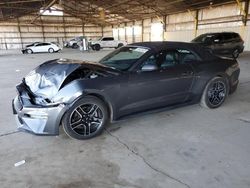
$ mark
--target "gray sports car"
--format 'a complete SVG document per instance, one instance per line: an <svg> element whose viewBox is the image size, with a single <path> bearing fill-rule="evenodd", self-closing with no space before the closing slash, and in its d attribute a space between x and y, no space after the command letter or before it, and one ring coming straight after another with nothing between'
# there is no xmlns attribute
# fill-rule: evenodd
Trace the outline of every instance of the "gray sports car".
<svg viewBox="0 0 250 188"><path fill-rule="evenodd" d="M151 111L176 107L188 104L201 103L201 105L210 108L217 108L224 102L228 94L233 93L237 87L240 70L237 61L233 59L218 57L214 55L207 49L197 44L174 42L145 42L141 43L136 43L119 48L108 55L98 62L79 61L66 59L57 59L46 62L42 64L28 74L17 87L18 96L13 100L13 111L16 117L19 129L29 131L36 134L47 135L59 135L59 126L62 125L66 133L71 137L78 139L87 139L95 136L101 133L107 123L119 120L128 116Z"/></svg>

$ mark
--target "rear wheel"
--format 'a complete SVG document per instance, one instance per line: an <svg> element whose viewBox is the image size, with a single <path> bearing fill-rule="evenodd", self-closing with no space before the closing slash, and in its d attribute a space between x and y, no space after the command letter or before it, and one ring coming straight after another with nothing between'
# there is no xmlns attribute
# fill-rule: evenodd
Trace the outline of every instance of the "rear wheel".
<svg viewBox="0 0 250 188"><path fill-rule="evenodd" d="M118 48L122 47L123 45L124 44L120 43L118 44Z"/></svg>
<svg viewBox="0 0 250 188"><path fill-rule="evenodd" d="M54 51L54 49L53 48L49 48L48 51L49 53L53 53Z"/></svg>
<svg viewBox="0 0 250 188"><path fill-rule="evenodd" d="M81 140L88 139L96 136L100 134L103 130L108 121L108 113L107 108L103 102L99 99L95 97L89 96L82 98L75 102L73 105L64 116L63 118L62 125L63 123L63 128L67 135L73 138Z"/></svg>
<svg viewBox="0 0 250 188"><path fill-rule="evenodd" d="M229 89L228 88L228 84L226 79L221 77L215 77L209 81L204 90L203 93L201 101L201 106L208 108L216 108L222 105L226 98L228 94Z"/></svg>
<svg viewBox="0 0 250 188"><path fill-rule="evenodd" d="M232 54L232 57L236 59L237 57L238 59L240 52L239 54L239 49L235 49Z"/></svg>

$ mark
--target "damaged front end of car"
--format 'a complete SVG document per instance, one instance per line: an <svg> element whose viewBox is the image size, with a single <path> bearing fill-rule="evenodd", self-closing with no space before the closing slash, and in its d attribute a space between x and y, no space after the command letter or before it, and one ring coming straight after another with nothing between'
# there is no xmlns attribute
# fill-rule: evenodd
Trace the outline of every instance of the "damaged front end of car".
<svg viewBox="0 0 250 188"><path fill-rule="evenodd" d="M111 73L107 71L102 70L102 65L92 62L70 60L68 59L56 59L43 63L25 77L20 84L16 86L17 94L12 103L13 110L19 130L23 130L40 135L59 135L59 125L64 114L72 104L74 100L83 95L86 94L84 82L85 80L96 79L100 77L107 76Z"/></svg>

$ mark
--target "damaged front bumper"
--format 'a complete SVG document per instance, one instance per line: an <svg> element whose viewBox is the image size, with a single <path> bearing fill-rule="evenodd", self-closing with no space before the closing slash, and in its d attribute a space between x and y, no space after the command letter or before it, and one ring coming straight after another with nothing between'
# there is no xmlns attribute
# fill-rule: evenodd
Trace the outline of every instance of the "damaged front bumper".
<svg viewBox="0 0 250 188"><path fill-rule="evenodd" d="M43 135L58 135L59 133L59 127L61 120L62 117L65 111L65 105L61 104L53 106L43 106L32 104L32 101L27 92L22 84L21 84L17 86L17 90L18 94L12 102L13 113L14 113L18 127L19 130L22 130L34 133L34 134Z"/></svg>

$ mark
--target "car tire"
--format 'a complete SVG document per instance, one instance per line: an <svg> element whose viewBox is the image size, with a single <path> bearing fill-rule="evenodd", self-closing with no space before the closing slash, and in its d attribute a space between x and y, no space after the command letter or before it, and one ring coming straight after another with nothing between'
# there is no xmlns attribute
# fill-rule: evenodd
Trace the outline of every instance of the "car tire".
<svg viewBox="0 0 250 188"><path fill-rule="evenodd" d="M97 98L92 96L87 96L77 100L70 108L65 114L62 120L62 125L65 132L68 136L75 139L82 140L89 139L98 135L102 132L108 121L108 112L107 107L104 103L104 102Z"/></svg>
<svg viewBox="0 0 250 188"><path fill-rule="evenodd" d="M91 45L91 49L94 50L95 50L95 45Z"/></svg>
<svg viewBox="0 0 250 188"><path fill-rule="evenodd" d="M27 49L26 51L28 54L32 54L33 52L31 49Z"/></svg>
<svg viewBox="0 0 250 188"><path fill-rule="evenodd" d="M75 49L79 48L78 44L76 43L75 42L72 46L73 49Z"/></svg>
<svg viewBox="0 0 250 188"><path fill-rule="evenodd" d="M238 58L240 53L238 48L234 49L234 50L232 54L232 57L236 59L237 58Z"/></svg>
<svg viewBox="0 0 250 188"><path fill-rule="evenodd" d="M200 103L202 107L209 108L217 108L223 104L229 92L229 88L228 83L226 79L222 77L214 77L208 82L203 92L202 97Z"/></svg>
<svg viewBox="0 0 250 188"><path fill-rule="evenodd" d="M101 48L100 44L95 44L94 47L96 51L99 51Z"/></svg>
<svg viewBox="0 0 250 188"><path fill-rule="evenodd" d="M119 48L123 46L123 44L121 43L119 43L117 48Z"/></svg>
<svg viewBox="0 0 250 188"><path fill-rule="evenodd" d="M53 48L49 48L48 51L50 53L54 53L54 49Z"/></svg>

